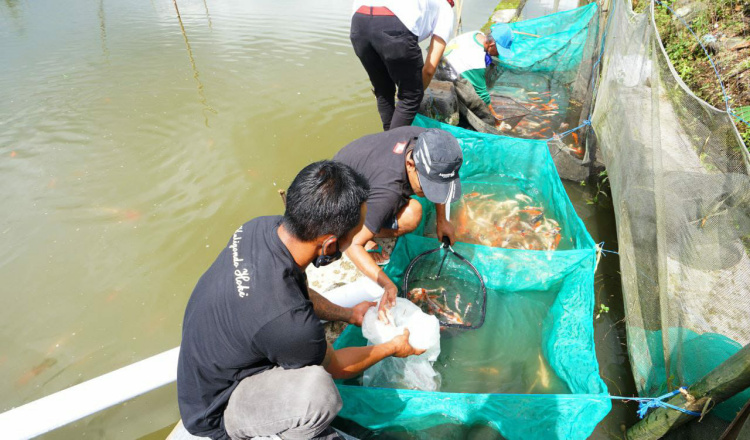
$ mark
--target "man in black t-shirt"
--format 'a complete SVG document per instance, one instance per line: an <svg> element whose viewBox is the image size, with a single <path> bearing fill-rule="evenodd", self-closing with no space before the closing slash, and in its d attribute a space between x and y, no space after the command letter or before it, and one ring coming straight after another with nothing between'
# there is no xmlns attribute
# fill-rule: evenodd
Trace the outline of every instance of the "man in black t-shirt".
<svg viewBox="0 0 750 440"><path fill-rule="evenodd" d="M350 347L334 351L326 341L320 319L345 321L360 326L367 309L376 303L364 302L352 308L337 307L307 286L305 268L312 262L317 268L338 259L362 227L366 213L365 201L369 191L367 180L346 165L332 161L310 164L297 175L287 193L287 206L284 216L262 217L250 221L239 227L215 261L199 280L186 307L177 375L178 402L183 423L190 433L215 439L239 439L277 435L290 439L339 438L328 426L341 408L341 400L332 378L351 378L388 356L404 357L419 353L408 344L408 331L387 343L368 347Z"/></svg>
<svg viewBox="0 0 750 440"><path fill-rule="evenodd" d="M458 141L449 133L443 130L409 126L396 128L385 132L366 136L352 142L343 148L334 156L334 160L348 165L368 179L371 189L367 202L367 212L364 226L354 237L346 254L362 272L385 289L379 312L380 318L387 321L385 311L394 304L398 289L378 266L379 261L386 258L375 253L370 257L366 249L375 245L373 237L397 237L412 231L420 224L422 216L421 203L409 197L413 195L425 197L435 204L437 233L438 239L448 238L452 244L454 240L454 229L446 215L446 205L458 199L461 195L459 172L463 159Z"/></svg>

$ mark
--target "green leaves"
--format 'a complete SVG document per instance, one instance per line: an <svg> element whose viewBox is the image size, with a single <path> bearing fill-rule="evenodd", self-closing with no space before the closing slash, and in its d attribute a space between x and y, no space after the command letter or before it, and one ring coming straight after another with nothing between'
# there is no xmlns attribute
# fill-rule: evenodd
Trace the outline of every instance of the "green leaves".
<svg viewBox="0 0 750 440"><path fill-rule="evenodd" d="M733 109L735 114L746 121L750 121L750 104L749 106L745 106L736 108Z"/></svg>
<svg viewBox="0 0 750 440"><path fill-rule="evenodd" d="M599 305L599 309L597 311L597 315L596 313L595 319L599 319L601 315L609 312L609 307L605 305L603 303Z"/></svg>

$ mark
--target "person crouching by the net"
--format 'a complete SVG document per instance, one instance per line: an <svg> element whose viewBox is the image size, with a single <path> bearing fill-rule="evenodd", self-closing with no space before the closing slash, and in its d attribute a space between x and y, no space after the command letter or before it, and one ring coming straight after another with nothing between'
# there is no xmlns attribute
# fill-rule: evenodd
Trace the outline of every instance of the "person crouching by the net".
<svg viewBox="0 0 750 440"><path fill-rule="evenodd" d="M414 119L424 95L424 90L429 84L435 72L445 47L452 34L454 18L452 8L454 0L354 0L350 37L355 53L365 69L372 85L384 130L410 125ZM431 37L426 60L422 59L422 51L418 43ZM398 92L398 104L395 103L395 96Z"/></svg>
<svg viewBox="0 0 750 440"><path fill-rule="evenodd" d="M199 280L190 298L185 312L177 378L178 403L184 425L191 434L218 439L243 439L278 435L288 439L340 438L329 426L343 404L332 379L353 377L388 356L404 357L422 353L409 346L407 332L384 344L335 350L327 343L320 319L335 320L361 325L366 310L376 303L363 302L350 309L336 306L308 287L305 269L308 265L323 266L339 258L363 226L369 186L365 178L343 163L324 161L308 165L297 175L288 190L285 216L257 217L238 228L216 260Z"/></svg>
<svg viewBox="0 0 750 440"><path fill-rule="evenodd" d="M492 62L492 57L512 58L511 46L513 41L513 35L509 26L505 24L499 24L492 27L491 31L485 34L479 31L464 33L451 40L448 44L438 69L436 79L454 81L457 94L460 101L471 111L484 122L497 128L501 128L501 118L493 109L487 83L492 75L488 75L488 70L496 67Z"/></svg>
<svg viewBox="0 0 750 440"><path fill-rule="evenodd" d="M426 198L435 204L437 236L440 241L447 236L454 243L454 227L446 217L445 205L458 199L461 195L459 172L463 159L461 149L455 137L448 132L438 129L426 129L419 127L400 127L386 132L369 135L352 142L335 154L334 160L347 164L367 178L372 188L367 200L367 212L363 228L354 236L346 255L364 274L385 289L379 308L379 318L387 322L386 310L394 305L398 290L396 286L378 266L388 261L381 248L372 241L374 237L392 238L411 232L420 224L422 216L422 205L410 196L415 195Z"/></svg>

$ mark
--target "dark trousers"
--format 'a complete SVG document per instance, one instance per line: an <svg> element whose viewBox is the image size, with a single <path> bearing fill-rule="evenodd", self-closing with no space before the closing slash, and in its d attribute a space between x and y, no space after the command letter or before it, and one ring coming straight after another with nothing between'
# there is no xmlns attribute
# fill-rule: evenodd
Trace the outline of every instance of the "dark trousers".
<svg viewBox="0 0 750 440"><path fill-rule="evenodd" d="M384 130L412 124L424 95L422 77L423 60L417 37L408 30L396 16L374 16L366 14L355 13L352 18L350 38L355 52L367 72L372 84ZM398 104L394 103L396 92L398 97Z"/></svg>

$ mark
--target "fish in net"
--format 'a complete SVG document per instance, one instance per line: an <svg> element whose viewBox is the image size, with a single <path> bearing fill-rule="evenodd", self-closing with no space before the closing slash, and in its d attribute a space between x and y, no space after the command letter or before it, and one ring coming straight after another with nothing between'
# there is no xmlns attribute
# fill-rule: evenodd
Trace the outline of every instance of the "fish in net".
<svg viewBox="0 0 750 440"><path fill-rule="evenodd" d="M411 261L404 274L402 294L426 313L436 316L443 327L454 327L468 329L478 329L485 321L487 289L480 273L468 260L455 251L445 238L444 243L438 248L426 251L416 257Z"/></svg>

